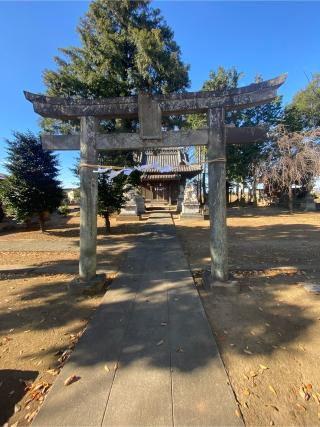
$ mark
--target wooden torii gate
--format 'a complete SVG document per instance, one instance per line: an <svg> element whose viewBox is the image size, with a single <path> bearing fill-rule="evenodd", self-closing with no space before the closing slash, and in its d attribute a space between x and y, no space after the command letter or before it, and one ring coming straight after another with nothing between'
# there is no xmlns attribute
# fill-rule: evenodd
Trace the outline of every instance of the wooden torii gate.
<svg viewBox="0 0 320 427"><path fill-rule="evenodd" d="M227 232L226 221L226 144L244 144L262 141L265 137L265 130L259 127L239 128L226 126L224 122L225 111L238 110L268 103L277 96L277 89L285 82L286 74L273 79L230 90L220 91L194 92L163 95L150 95L141 93L137 96L97 99L69 98L50 97L24 92L26 99L32 102L34 111L44 117L60 119L80 119L80 135L42 135L43 148L50 150L80 150L80 249L79 274L81 279L88 281L96 277L97 194L97 174L93 173L93 169L97 162L97 150L143 150L148 148L208 145L209 200L211 273L213 280L226 281L228 276ZM204 129L163 132L161 126L161 115L182 115L192 113L207 113L208 127ZM103 119L124 118L138 118L140 126L139 133L114 133L102 134L98 132L99 121Z"/></svg>

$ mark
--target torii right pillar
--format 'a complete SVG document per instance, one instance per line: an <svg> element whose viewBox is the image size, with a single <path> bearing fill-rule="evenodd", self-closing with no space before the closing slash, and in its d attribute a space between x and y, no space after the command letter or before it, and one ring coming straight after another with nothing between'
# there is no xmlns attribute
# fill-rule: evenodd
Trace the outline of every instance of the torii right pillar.
<svg viewBox="0 0 320 427"><path fill-rule="evenodd" d="M207 114L208 124L208 151L207 155L208 159L209 195L210 231L211 276L213 280L224 282L228 280L228 258L227 235L226 212L226 148L225 135L224 112L224 108L213 108L208 110Z"/></svg>

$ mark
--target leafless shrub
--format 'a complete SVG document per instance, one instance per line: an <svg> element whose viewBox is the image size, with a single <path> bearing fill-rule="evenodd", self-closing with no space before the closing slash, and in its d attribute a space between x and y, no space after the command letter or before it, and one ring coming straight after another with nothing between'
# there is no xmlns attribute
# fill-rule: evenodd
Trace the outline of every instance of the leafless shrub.
<svg viewBox="0 0 320 427"><path fill-rule="evenodd" d="M279 190L287 193L289 200L289 208L292 212L293 202L293 198L292 189L293 185L301 185L308 186L316 177L320 177L320 128L305 132L299 132L287 133L284 127L278 127L273 135L273 141L270 145L266 159L259 166L259 172L260 178L266 187L270 190Z"/></svg>

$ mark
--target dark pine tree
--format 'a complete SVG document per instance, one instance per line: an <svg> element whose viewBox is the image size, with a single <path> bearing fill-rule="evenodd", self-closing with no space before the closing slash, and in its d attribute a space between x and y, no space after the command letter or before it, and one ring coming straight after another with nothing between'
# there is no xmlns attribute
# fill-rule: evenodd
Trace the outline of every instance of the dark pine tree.
<svg viewBox="0 0 320 427"><path fill-rule="evenodd" d="M32 217L37 216L39 220L41 231L44 231L45 224L45 220L48 214L53 212L60 204L63 198L63 191L57 178L59 170L57 157L52 153L42 149L40 138L29 132L25 133L15 132L12 140L8 140L8 157L6 166L10 174L1 187L1 197L8 211L19 221L30 222Z"/></svg>

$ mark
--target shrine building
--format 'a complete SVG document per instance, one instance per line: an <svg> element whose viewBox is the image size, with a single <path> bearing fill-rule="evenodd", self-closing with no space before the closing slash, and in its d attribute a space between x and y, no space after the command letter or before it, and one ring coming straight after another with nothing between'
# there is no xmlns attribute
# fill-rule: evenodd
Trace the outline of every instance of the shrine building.
<svg viewBox="0 0 320 427"><path fill-rule="evenodd" d="M166 204L173 205L177 204L178 196L183 194L187 179L193 178L202 172L202 166L199 164L189 164L188 156L185 150L181 148L163 148L159 149L150 149L141 153L139 163L146 166L151 165L145 169L141 178L141 186L142 194L147 204Z"/></svg>

